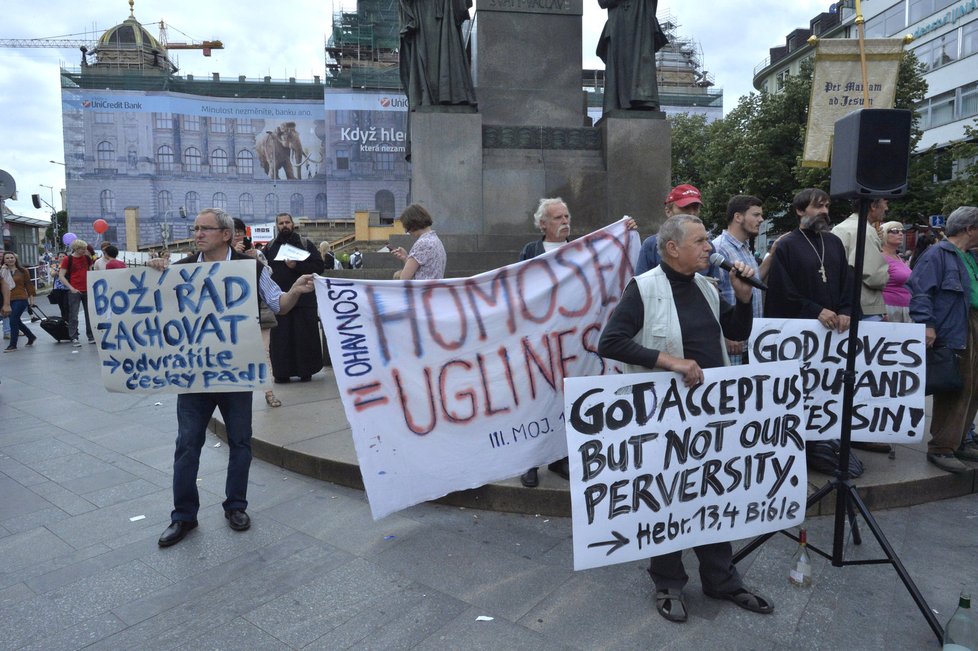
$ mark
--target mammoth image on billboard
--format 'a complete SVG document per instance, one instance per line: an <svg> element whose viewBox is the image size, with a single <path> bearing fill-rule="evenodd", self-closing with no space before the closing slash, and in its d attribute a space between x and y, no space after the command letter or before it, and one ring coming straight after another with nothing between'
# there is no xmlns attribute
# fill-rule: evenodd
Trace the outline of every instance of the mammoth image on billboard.
<svg viewBox="0 0 978 651"><path fill-rule="evenodd" d="M130 91L66 88L62 90L68 207L71 231L87 240L98 241L91 222L101 217L110 224L104 239L127 242L125 208L139 208L137 243L152 246L189 237L194 215L204 207L221 207L250 225L267 222L281 211L310 219L349 218L327 212L327 183L324 135L323 105L321 100L272 100L210 97L162 91ZM180 208L189 216L181 219Z"/></svg>

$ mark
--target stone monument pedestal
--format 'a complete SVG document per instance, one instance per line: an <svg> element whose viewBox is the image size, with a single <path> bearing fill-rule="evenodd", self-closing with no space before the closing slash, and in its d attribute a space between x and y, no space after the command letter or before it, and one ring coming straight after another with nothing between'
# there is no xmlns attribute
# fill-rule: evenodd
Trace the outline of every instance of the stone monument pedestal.
<svg viewBox="0 0 978 651"><path fill-rule="evenodd" d="M531 218L540 198L562 196L572 215L572 233L580 236L628 215L636 219L643 235L654 232L664 219L663 203L670 186L671 148L670 127L661 112L615 112L603 118L596 127L589 126L580 68L582 0L492 0L479 6L472 32L473 74L479 113L440 112L438 107L428 107L409 113L412 160L411 201L424 205L432 213L438 233L471 238L480 251L495 239L508 240L523 233L526 240L538 237ZM459 241L464 250L474 250Z"/></svg>

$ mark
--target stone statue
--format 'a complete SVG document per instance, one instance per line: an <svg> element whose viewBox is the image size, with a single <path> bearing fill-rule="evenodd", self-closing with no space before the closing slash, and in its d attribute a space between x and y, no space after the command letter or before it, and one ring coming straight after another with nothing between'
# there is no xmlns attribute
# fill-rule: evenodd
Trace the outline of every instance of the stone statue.
<svg viewBox="0 0 978 651"><path fill-rule="evenodd" d="M462 45L461 24L468 19L472 0L399 0L400 16L400 73L402 85L411 111L420 106L455 105L476 105L468 58Z"/></svg>
<svg viewBox="0 0 978 651"><path fill-rule="evenodd" d="M600 7L608 9L608 18L598 42L596 54L606 65L603 110L607 113L614 110L659 110L660 106L656 76L655 53L669 43L656 18L657 0L598 0Z"/></svg>

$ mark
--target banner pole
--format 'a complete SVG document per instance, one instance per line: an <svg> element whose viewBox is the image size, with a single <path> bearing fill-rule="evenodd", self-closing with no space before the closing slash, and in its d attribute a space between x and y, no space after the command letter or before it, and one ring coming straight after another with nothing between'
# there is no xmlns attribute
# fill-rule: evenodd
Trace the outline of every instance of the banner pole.
<svg viewBox="0 0 978 651"><path fill-rule="evenodd" d="M863 90L864 108L870 108L870 103L868 87L868 73L865 46L865 37L864 18L861 9L861 0L855 0L855 9L856 13L855 22L857 29L859 48L862 79Z"/></svg>

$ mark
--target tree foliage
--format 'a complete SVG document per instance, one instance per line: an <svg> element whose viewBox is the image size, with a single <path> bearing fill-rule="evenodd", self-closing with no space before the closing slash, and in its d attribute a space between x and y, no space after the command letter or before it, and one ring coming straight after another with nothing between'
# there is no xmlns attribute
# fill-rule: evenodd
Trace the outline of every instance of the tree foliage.
<svg viewBox="0 0 978 651"><path fill-rule="evenodd" d="M63 210L56 213L52 222L45 231L44 241L53 242L55 250L61 246L60 237L68 232L68 212Z"/></svg>
<svg viewBox="0 0 978 651"><path fill-rule="evenodd" d="M798 76L788 78L782 91L775 94L764 92L745 95L726 116L711 123L701 116L681 115L670 118L673 128L673 185L691 183L700 189L704 198L704 208L701 215L708 226L724 227L726 201L734 194L753 194L764 200L765 214L774 221L774 232L783 232L797 226L796 217L788 211L792 197L804 187L818 187L829 191L830 170L826 168L805 168L800 165L804 143L814 68L811 61L806 61ZM917 156L911 158L910 187L911 199L892 203L891 211L898 219L937 211L940 204L933 171L938 163L932 160ZM895 107L913 109L925 96L927 87L922 75L924 69L911 52L905 52L898 75ZM833 207L833 221L842 218L850 211L846 202L837 202ZM912 140L914 147L919 141L922 133L914 113Z"/></svg>

